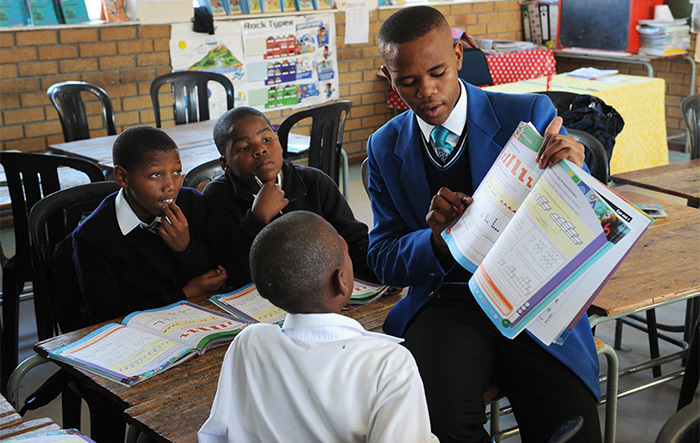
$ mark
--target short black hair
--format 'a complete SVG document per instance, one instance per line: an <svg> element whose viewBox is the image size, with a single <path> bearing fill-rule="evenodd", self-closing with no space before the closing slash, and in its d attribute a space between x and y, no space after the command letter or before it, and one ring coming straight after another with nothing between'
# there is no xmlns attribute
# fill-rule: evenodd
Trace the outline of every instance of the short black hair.
<svg viewBox="0 0 700 443"><path fill-rule="evenodd" d="M306 313L320 310L322 306L322 295L335 270L341 268L344 258L343 240L329 223L319 215L306 211L293 211L275 220L262 229L252 243L249 258L252 278L260 294L275 305L291 313Z"/></svg>
<svg viewBox="0 0 700 443"><path fill-rule="evenodd" d="M214 141L220 154L224 154L226 144L229 139L237 121L249 116L256 116L262 118L272 129L272 126L268 118L260 111L251 107L236 107L223 114L217 121L214 127L213 134Z"/></svg>
<svg viewBox="0 0 700 443"><path fill-rule="evenodd" d="M149 126L136 126L126 130L119 135L113 144L112 155L114 166L121 166L127 171L132 170L141 163L147 153L155 151L160 151L164 152L178 149L177 145L174 141L167 133L160 129Z"/></svg>
<svg viewBox="0 0 700 443"><path fill-rule="evenodd" d="M429 6L413 6L411 7L403 8L392 14L381 26L378 35L378 41L380 49L386 45L410 42L422 37L434 29L449 25L443 14L438 10Z"/></svg>

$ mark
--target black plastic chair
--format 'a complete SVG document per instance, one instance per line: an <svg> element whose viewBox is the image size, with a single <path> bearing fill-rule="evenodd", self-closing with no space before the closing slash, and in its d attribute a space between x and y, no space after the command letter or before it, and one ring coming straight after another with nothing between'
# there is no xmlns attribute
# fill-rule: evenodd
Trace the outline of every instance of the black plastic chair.
<svg viewBox="0 0 700 443"><path fill-rule="evenodd" d="M606 151L602 144L592 135L584 131L573 129L568 129L568 133L585 146L586 152L586 163L590 169L591 175L604 184L608 184L609 170L609 164Z"/></svg>
<svg viewBox="0 0 700 443"><path fill-rule="evenodd" d="M290 131L299 122L306 119L311 119L310 140L310 146L308 152L308 165L320 169L330 176L338 186L340 175L340 167L342 155L342 140L345 121L352 105L352 101L340 101L314 107L294 113L288 117L281 123L277 132L285 157L288 157L287 149ZM344 181L347 176L347 170L343 169Z"/></svg>
<svg viewBox="0 0 700 443"><path fill-rule="evenodd" d="M58 113L64 136L66 142L91 138L83 97L84 92L94 94L102 104L104 125L108 135L116 135L116 129L114 111L110 98L104 90L98 86L89 83L78 81L68 81L51 85L47 91L48 98Z"/></svg>
<svg viewBox="0 0 700 443"><path fill-rule="evenodd" d="M232 82L223 74L201 71L179 71L162 75L154 79L149 87L156 121L156 127L160 128L162 123L161 119L159 94L162 86L166 84L171 84L174 97L174 118L176 125L201 121L210 120L208 83L211 81L220 83L226 92L227 104L227 109L232 109L234 105L234 88Z"/></svg>
<svg viewBox="0 0 700 443"><path fill-rule="evenodd" d="M700 158L700 94L696 94L684 98L681 102L681 108L690 136L690 159L696 159Z"/></svg>
<svg viewBox="0 0 700 443"><path fill-rule="evenodd" d="M493 81L487 62L485 54L478 48L472 47L463 41L461 41L463 46L463 56L462 67L458 73L459 77L469 83L476 86L489 86L493 85Z"/></svg>
<svg viewBox="0 0 700 443"><path fill-rule="evenodd" d="M218 159L214 159L199 165L187 173L184 177L183 182L183 186L199 189L200 193L207 184L223 174L224 172L220 164Z"/></svg>
<svg viewBox="0 0 700 443"><path fill-rule="evenodd" d="M104 181L91 183L57 191L43 198L34 205L29 215L28 226L32 248L34 253L32 266L35 303L41 303L47 312L44 328L56 333L66 333L90 325L86 309L82 300L72 261L72 244L70 235L80 222L100 204L105 197L121 188L115 181ZM100 433L105 426L103 420L104 411L99 408L105 403L98 399L100 394L84 386L68 383L71 378L63 374L57 374L46 382L33 394L35 404L31 409L44 405L62 392L62 406L64 427L80 428L80 397L85 398L90 406L91 424L92 435L104 438ZM121 437L123 441L123 424Z"/></svg>
<svg viewBox="0 0 700 443"><path fill-rule="evenodd" d="M2 357L0 365L0 388L4 392L8 378L17 365L18 355L18 331L19 297L23 290L24 283L32 280L32 255L28 225L28 215L32 207L45 196L61 189L59 178L59 168L80 171L85 174L90 182L104 181L103 171L98 165L79 158L43 154L0 151L0 162L4 168L12 205L15 241L15 254L11 259L2 255L3 283L3 304ZM44 302L35 296L35 312L37 323L38 338L42 340L51 337L52 329L45 327L49 322Z"/></svg>

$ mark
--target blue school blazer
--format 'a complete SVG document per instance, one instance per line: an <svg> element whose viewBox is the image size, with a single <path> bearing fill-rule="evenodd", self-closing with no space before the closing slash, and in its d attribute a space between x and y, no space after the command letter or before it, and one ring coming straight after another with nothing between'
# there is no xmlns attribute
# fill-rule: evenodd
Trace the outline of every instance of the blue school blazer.
<svg viewBox="0 0 700 443"><path fill-rule="evenodd" d="M423 305L440 289L444 277L451 269L443 269L433 252L430 242L431 232L425 220L432 197L424 167L420 132L414 113L409 110L394 118L369 137L368 141L369 175L369 190L374 218L374 225L369 235L368 264L383 283L401 287L410 287L408 295L394 306L384 324L384 330L391 335L403 336L408 323ZM531 121L542 135L557 112L547 97L534 94L511 94L488 92L465 83L467 94L467 137L473 189L477 188L520 121ZM547 351L576 373L599 400L600 394L598 359L588 319L583 317L563 345L546 346L533 337Z"/></svg>

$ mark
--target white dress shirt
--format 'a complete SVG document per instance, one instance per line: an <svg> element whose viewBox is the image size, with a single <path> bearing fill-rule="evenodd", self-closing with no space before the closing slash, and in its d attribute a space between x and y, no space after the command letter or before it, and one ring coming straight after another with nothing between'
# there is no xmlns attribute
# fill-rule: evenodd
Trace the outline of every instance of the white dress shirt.
<svg viewBox="0 0 700 443"><path fill-rule="evenodd" d="M453 146L457 146L459 140L465 128L467 117L467 97L466 88L461 80L459 82L461 90L459 99L447 120L441 125L450 131L447 137L447 142ZM416 118L417 122L420 129L424 136L425 140L431 141L430 134L435 126L428 123L417 117Z"/></svg>
<svg viewBox="0 0 700 443"><path fill-rule="evenodd" d="M423 385L415 361L409 351L398 344L402 339L365 331L356 320L337 314L288 314L282 328L269 324L254 324L244 329L229 347L222 365L218 387L210 415L198 433L199 443L218 442L415 442L438 441L431 433Z"/></svg>

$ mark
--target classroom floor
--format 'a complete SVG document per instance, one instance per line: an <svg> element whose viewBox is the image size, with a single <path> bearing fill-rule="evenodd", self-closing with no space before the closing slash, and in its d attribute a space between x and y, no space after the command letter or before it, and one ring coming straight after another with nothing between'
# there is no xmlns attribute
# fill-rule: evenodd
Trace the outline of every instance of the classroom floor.
<svg viewBox="0 0 700 443"><path fill-rule="evenodd" d="M680 386L680 379L630 395L618 401L617 442L624 443L652 442L667 419L675 412ZM629 327L624 327L622 349L616 351L622 368L649 359L647 335ZM369 201L362 184L359 164L350 165L349 182L349 200L356 217L372 227L372 217ZM20 361L32 355L32 347L36 340L36 330L33 314L33 300L29 299L22 302L20 308ZM54 370L51 363L36 368L26 376L20 388L20 399L24 398L43 382ZM683 322L685 310L685 303L677 303L657 310L658 321L662 323L678 324ZM49 416L56 422L61 424L61 408L59 399L35 411L29 411L25 417L29 419ZM614 334L614 322L607 322L597 326L596 335L612 346ZM620 379L620 389L633 385L650 377L651 371L647 370ZM5 228L0 233L6 252L11 254L12 233ZM662 366L662 372L665 374L680 369L680 362L677 360ZM501 418L501 429L515 425L512 415ZM673 352L678 349L661 340L661 354ZM689 155L671 151L671 161L687 159ZM88 433L87 412L84 406L83 421L83 431ZM605 374L606 368L605 358L601 357L601 374ZM685 204L684 200L673 197L666 197L669 201ZM604 406L600 406L601 429L604 422ZM650 192L656 196L665 197L661 194L634 188L638 192ZM518 436L504 441L516 443L520 440Z"/></svg>

